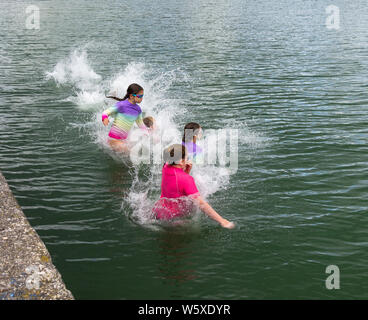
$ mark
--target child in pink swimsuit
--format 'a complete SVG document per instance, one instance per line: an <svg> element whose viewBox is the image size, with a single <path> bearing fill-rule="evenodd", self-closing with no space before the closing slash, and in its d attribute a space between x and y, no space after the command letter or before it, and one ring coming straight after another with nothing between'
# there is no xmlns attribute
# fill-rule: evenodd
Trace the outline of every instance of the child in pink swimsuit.
<svg viewBox="0 0 368 320"><path fill-rule="evenodd" d="M203 200L197 188L193 177L189 175L192 165L191 163L187 161L187 151L185 146L178 144L176 144L171 146L164 151L164 161L166 162L163 167L162 172L161 197L156 203L153 209L156 219L163 220L169 220L173 218L182 217L190 213L193 208L193 204L197 204L200 208L203 211L214 220L218 222L222 226L226 228L232 228L236 225L221 217L207 202Z"/></svg>

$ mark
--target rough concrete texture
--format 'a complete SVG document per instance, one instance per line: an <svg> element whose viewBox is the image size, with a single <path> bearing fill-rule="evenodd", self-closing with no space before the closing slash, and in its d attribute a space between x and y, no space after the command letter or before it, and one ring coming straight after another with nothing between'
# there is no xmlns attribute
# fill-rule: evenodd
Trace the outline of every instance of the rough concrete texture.
<svg viewBox="0 0 368 320"><path fill-rule="evenodd" d="M50 254L42 241L34 229L30 225L21 208L15 199L4 177L0 171L0 300L26 300L30 299L41 300L69 300L74 299L70 291L66 289L65 285L58 271L52 263Z"/></svg>

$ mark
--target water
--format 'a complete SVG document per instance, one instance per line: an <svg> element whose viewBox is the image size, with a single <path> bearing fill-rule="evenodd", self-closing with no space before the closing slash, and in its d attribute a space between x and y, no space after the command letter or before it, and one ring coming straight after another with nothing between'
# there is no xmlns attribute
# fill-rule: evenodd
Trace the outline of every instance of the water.
<svg viewBox="0 0 368 320"><path fill-rule="evenodd" d="M222 1L212 2L166 1L158 3L145 1L37 1L33 3L40 8L40 30L25 29L27 1L4 1L0 2L0 109L0 167L24 212L45 243L67 286L77 299L336 299L368 299L367 263L367 132L368 118L366 74L368 70L366 55L368 9L363 1L334 1L340 10L340 30L326 29L328 1ZM185 122L197 121L206 129L236 128L240 131L238 171L234 174L215 168L195 172L200 190L219 213L237 224L236 230L224 230L201 215L186 228L156 228L144 217L159 194L159 169L147 166L134 170L125 162L112 156L103 143L108 131L100 123L100 114L111 102L104 99L104 94L115 90L119 93L135 80L146 89L142 108L148 115L154 115L165 134L165 139L178 138ZM340 268L340 290L326 290L326 268L331 264Z"/></svg>

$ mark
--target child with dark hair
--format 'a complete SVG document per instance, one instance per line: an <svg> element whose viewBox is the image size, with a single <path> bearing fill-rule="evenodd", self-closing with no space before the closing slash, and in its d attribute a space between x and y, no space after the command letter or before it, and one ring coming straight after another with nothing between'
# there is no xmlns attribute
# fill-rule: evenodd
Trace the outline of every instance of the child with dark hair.
<svg viewBox="0 0 368 320"><path fill-rule="evenodd" d="M196 144L197 140L201 138L202 136L202 129L201 127L198 123L192 122L185 124L184 130L184 134L182 140L182 145L186 147L188 151L189 155L189 157L195 161L197 156L201 154L202 153L202 149Z"/></svg>
<svg viewBox="0 0 368 320"><path fill-rule="evenodd" d="M149 133L152 137L152 141L156 144L156 143L160 142L160 138L158 130L156 123L156 121L152 116L148 116L144 118L143 117L143 121L146 126L148 129Z"/></svg>
<svg viewBox="0 0 368 320"><path fill-rule="evenodd" d="M154 118L152 116L148 116L144 118L143 117L143 122L146 126L148 129L155 130L155 126L156 127Z"/></svg>
<svg viewBox="0 0 368 320"><path fill-rule="evenodd" d="M169 220L173 218L181 217L187 215L192 209L193 202L205 213L211 218L220 224L222 227L231 229L235 227L235 224L221 217L201 196L197 188L193 177L189 174L192 167L191 162L187 161L187 150L185 146L179 144L175 144L164 150L164 159L165 163L162 170L161 198L156 203L153 209L156 219L165 220Z"/></svg>
<svg viewBox="0 0 368 320"><path fill-rule="evenodd" d="M102 115L102 120L105 126L107 126L109 122L109 116L114 117L114 121L109 133L109 143L113 150L120 152L125 152L129 150L128 144L125 141L135 121L142 130L148 131L143 122L142 110L138 104L142 102L143 96L143 89L140 85L133 83L128 88L125 97L122 99L112 96L107 96L107 98L111 98L119 101L113 106L104 111Z"/></svg>

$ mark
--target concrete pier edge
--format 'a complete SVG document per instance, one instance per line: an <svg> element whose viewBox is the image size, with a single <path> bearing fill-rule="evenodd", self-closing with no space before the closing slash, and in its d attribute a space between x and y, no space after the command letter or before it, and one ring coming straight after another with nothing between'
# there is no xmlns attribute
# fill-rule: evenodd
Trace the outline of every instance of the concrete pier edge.
<svg viewBox="0 0 368 320"><path fill-rule="evenodd" d="M59 272L53 264L49 253L45 245L35 230L33 229L13 195L4 176L0 173L0 300L74 300L72 293L66 287Z"/></svg>

